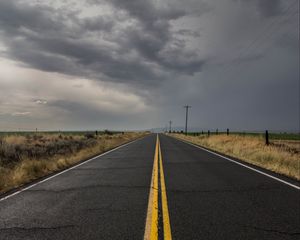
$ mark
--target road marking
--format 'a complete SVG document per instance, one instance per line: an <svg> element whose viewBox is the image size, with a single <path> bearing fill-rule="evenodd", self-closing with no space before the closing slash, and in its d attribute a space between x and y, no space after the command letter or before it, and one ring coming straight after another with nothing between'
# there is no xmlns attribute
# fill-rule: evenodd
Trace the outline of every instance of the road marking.
<svg viewBox="0 0 300 240"><path fill-rule="evenodd" d="M161 189L162 202L163 220L164 238L165 239L170 240L172 239L171 232L171 228L170 224L168 207L167 200L166 189L164 175L162 160L162 157L160 143L159 139L158 138L159 144L159 155L160 171Z"/></svg>
<svg viewBox="0 0 300 240"><path fill-rule="evenodd" d="M146 223L145 227L144 240L157 240L159 236L158 237L159 219L158 215L159 209L158 201L159 201L158 197L159 189L158 178L160 172L160 185L162 208L162 215L164 235L164 239L170 240L172 239L168 208L167 202L166 189L163 170L161 149L158 134L157 136L155 150L154 160L150 188L148 204Z"/></svg>
<svg viewBox="0 0 300 240"><path fill-rule="evenodd" d="M249 166L245 164L239 162L227 157L204 148L200 146L189 142L184 140L173 137L175 139L190 145L205 151L220 157L234 163L244 167L261 174L273 179L289 186L295 188L295 189L300 190L300 186L295 185L286 181L276 177L264 172Z"/></svg>
<svg viewBox="0 0 300 240"><path fill-rule="evenodd" d="M158 235L158 143L156 140L156 145L154 161L153 174L153 184L151 188L153 193L153 197L152 208L153 212L152 210L151 230L151 235L150 239L157 239Z"/></svg>
<svg viewBox="0 0 300 240"><path fill-rule="evenodd" d="M139 140L141 140L141 138L139 138L135 140L117 147L113 149L103 153L85 161L74 166L66 169L58 173L44 179L28 186L20 190L8 195L4 197L0 198L0 202L19 194L36 186L47 181L60 175L69 171L85 164L96 159L119 149L129 145Z"/></svg>
<svg viewBox="0 0 300 240"><path fill-rule="evenodd" d="M158 238L158 134L157 136L155 150L153 166L152 177L150 187L148 206L146 222L144 237L144 240L157 240Z"/></svg>

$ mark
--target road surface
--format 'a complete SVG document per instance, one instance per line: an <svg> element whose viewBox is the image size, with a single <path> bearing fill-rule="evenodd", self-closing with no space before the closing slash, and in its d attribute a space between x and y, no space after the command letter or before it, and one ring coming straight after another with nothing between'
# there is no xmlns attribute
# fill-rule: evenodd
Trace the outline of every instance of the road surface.
<svg viewBox="0 0 300 240"><path fill-rule="evenodd" d="M0 239L157 239L273 239L300 239L300 192L297 188L235 163L209 152L167 136L152 134L66 171L29 187L13 195L6 196L0 200Z"/></svg>

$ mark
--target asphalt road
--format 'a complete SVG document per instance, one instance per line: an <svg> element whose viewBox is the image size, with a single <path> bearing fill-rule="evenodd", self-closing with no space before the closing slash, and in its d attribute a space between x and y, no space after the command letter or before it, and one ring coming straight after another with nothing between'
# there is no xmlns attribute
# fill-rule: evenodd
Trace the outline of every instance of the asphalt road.
<svg viewBox="0 0 300 240"><path fill-rule="evenodd" d="M164 167L170 217L173 239L271 239L300 239L300 191L296 189L270 178L195 147L166 136L160 136L162 153L164 160Z"/></svg>
<svg viewBox="0 0 300 240"><path fill-rule="evenodd" d="M6 199L0 201L0 239L143 239L148 217L157 216L150 211L158 211L158 229L159 239L163 239L165 228L169 223L172 239L300 239L300 191L290 186L244 167L233 163L213 154L166 136L160 135L160 144L161 156L157 155L159 151L156 141L156 135L153 134L134 142L63 173ZM151 202L153 191L158 200L157 207L153 209ZM153 176L157 176L156 188L152 186ZM169 219L165 213L161 209L168 209ZM163 192L166 188L167 200Z"/></svg>

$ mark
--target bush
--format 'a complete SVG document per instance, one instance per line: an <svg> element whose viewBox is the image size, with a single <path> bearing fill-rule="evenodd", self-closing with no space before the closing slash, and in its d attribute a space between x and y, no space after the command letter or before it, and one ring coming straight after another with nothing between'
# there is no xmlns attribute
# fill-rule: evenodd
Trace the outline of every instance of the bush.
<svg viewBox="0 0 300 240"><path fill-rule="evenodd" d="M108 130L106 130L105 129L104 134L110 135L114 135L112 134L114 133Z"/></svg>
<svg viewBox="0 0 300 240"><path fill-rule="evenodd" d="M81 150L86 147L91 147L97 144L97 141L92 134L92 136L89 135L84 138L78 138L74 139L72 136L68 137L62 137L62 135L53 138L48 138L36 135L32 136L28 135L24 144L20 144L8 143L2 138L0 140L0 166L12 164L20 161L25 158L37 159L42 158L47 158L51 157L55 155L73 154Z"/></svg>
<svg viewBox="0 0 300 240"><path fill-rule="evenodd" d="M88 140L89 139L95 138L95 135L91 133L86 133L85 136Z"/></svg>

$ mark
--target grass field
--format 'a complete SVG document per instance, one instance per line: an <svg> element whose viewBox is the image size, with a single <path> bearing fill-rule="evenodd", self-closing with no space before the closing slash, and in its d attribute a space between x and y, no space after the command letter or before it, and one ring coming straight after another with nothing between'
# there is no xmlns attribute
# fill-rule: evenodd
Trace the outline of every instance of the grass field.
<svg viewBox="0 0 300 240"><path fill-rule="evenodd" d="M287 176L295 179L300 180L300 141L290 136L289 141L279 136L277 136L270 140L270 145L265 145L265 141L263 135L258 135L254 134L250 135L230 134L228 137L226 134L210 135L209 137L206 135L199 135L199 136L179 134L172 133L171 136L191 142L196 144L225 154L267 169Z"/></svg>
<svg viewBox="0 0 300 240"><path fill-rule="evenodd" d="M269 133L269 139L272 140L299 140L300 142L300 134L294 133L271 133L273 132ZM230 132L230 135L247 136L263 137L265 136L264 133L250 132ZM201 132L194 132L192 133L188 133L189 136L194 136L207 135L207 131L202 134ZM217 135L216 132L212 131L211 133L210 131L210 135ZM223 135L227 133L225 132L218 132L218 134L222 134Z"/></svg>
<svg viewBox="0 0 300 240"><path fill-rule="evenodd" d="M96 135L94 131L86 133L82 132L40 133L24 132L22 133L2 133L0 136L0 193L56 171L61 170L80 161L101 153L122 144L147 134L146 132L136 132L114 133L108 132Z"/></svg>

